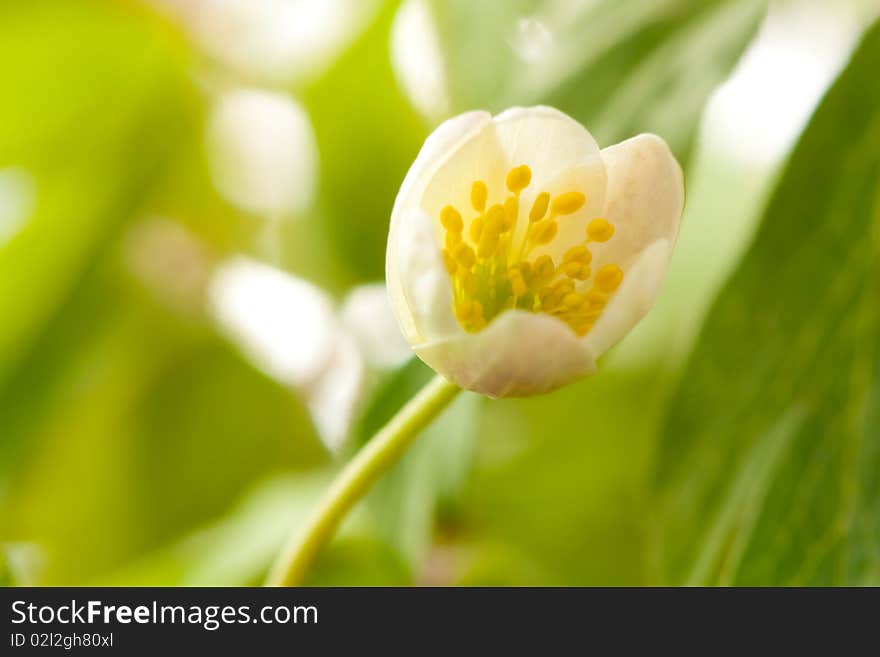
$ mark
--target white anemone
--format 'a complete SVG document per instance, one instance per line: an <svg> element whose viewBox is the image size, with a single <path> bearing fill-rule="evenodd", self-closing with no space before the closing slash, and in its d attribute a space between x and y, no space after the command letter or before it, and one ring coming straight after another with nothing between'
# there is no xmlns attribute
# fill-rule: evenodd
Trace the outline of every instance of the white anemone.
<svg viewBox="0 0 880 657"><path fill-rule="evenodd" d="M461 387L495 397L530 395L549 391L595 371L595 360L630 331L651 307L657 295L678 232L684 195L681 169L664 141L655 135L641 135L601 150L585 127L552 107L512 108L494 117L483 111L468 112L444 122L429 136L402 184L392 212L386 263L386 276L392 307L402 332L418 356L440 374Z"/></svg>

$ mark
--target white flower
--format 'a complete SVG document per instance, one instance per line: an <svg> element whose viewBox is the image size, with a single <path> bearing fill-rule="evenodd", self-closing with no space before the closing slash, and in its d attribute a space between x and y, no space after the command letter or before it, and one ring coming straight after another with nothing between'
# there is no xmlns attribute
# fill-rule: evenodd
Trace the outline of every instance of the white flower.
<svg viewBox="0 0 880 657"><path fill-rule="evenodd" d="M663 140L647 133L602 150L583 126L552 107L512 108L494 117L483 111L468 112L444 122L428 138L399 190L392 214L386 262L386 276L392 307L402 331L420 359L456 385L494 397L532 395L554 389L595 371L595 360L631 330L651 307L657 295L677 235L684 195L681 169Z"/></svg>

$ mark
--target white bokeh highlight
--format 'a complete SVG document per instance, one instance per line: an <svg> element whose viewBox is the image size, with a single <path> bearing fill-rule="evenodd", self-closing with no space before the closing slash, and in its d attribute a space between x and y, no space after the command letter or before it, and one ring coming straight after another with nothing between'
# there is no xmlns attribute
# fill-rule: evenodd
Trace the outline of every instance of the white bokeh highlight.
<svg viewBox="0 0 880 657"><path fill-rule="evenodd" d="M272 267L242 256L220 264L209 285L209 302L212 313L223 330L249 357L265 373L285 384L303 386L312 383L322 374L333 354L336 323L334 309L330 298L316 286Z"/></svg>
<svg viewBox="0 0 880 657"><path fill-rule="evenodd" d="M412 350L401 334L393 313L386 286L383 282L355 287L348 295L343 302L340 314L341 321L346 330L354 339L367 363L372 367L378 369L389 369L399 366L412 356Z"/></svg>
<svg viewBox="0 0 880 657"><path fill-rule="evenodd" d="M329 450L338 451L347 436L363 390L366 372L364 360L356 340L344 327L329 296L317 286L276 268L245 257L236 257L225 262L216 268L208 288L209 311L223 333L261 370L279 382L296 390L304 399L319 435Z"/></svg>
<svg viewBox="0 0 880 657"><path fill-rule="evenodd" d="M451 108L446 69L439 38L429 4L424 0L408 0L399 9L392 25L391 42L391 54L393 69L400 85L410 101L423 116L434 123L450 115Z"/></svg>
<svg viewBox="0 0 880 657"><path fill-rule="evenodd" d="M220 94L208 120L206 140L212 180L219 192L227 201L245 211L269 217L294 216L305 211L313 201L317 183L317 148L311 124L305 110L287 95L252 89L236 89Z"/></svg>
<svg viewBox="0 0 880 657"><path fill-rule="evenodd" d="M704 139L717 143L725 153L751 164L771 165L779 161L789 150L805 126L820 98L848 59L864 23L851 3L802 0L794 2L774 3L757 36L745 53L731 77L713 94L706 108Z"/></svg>
<svg viewBox="0 0 880 657"><path fill-rule="evenodd" d="M157 5L177 20L200 49L223 67L238 75L262 84L283 85L313 79L322 73L369 22L378 6L376 0L152 0Z"/></svg>
<svg viewBox="0 0 880 657"><path fill-rule="evenodd" d="M30 216L33 212L36 204L36 183L33 177L27 170L18 167L0 168L0 249L22 230Z"/></svg>

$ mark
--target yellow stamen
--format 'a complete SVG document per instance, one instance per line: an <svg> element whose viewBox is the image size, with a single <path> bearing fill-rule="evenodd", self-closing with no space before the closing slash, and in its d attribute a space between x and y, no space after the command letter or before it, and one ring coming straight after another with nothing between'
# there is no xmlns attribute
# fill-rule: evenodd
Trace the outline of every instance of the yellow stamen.
<svg viewBox="0 0 880 657"><path fill-rule="evenodd" d="M529 215L529 219L531 223L535 223L544 217L547 212L550 200L550 195L546 192L541 192L535 199Z"/></svg>
<svg viewBox="0 0 880 657"><path fill-rule="evenodd" d="M561 194L554 198L551 207L552 213L560 215L568 215L577 212L585 203L586 198L583 193L574 191Z"/></svg>
<svg viewBox="0 0 880 657"><path fill-rule="evenodd" d="M506 186L510 192L517 193L528 186L531 180L531 170L527 165L523 164L510 170L507 175L506 180Z"/></svg>
<svg viewBox="0 0 880 657"><path fill-rule="evenodd" d="M545 245L552 241L558 231L558 224L553 219L545 219L533 224L530 233L530 238L533 243L537 245Z"/></svg>
<svg viewBox="0 0 880 657"><path fill-rule="evenodd" d="M470 199L473 207L477 212L484 212L488 196L488 190L485 182L481 181L475 181L472 186Z"/></svg>
<svg viewBox="0 0 880 657"><path fill-rule="evenodd" d="M586 301L585 297L575 292L571 292L573 293L566 294L563 300L564 305L571 310L576 310L583 306Z"/></svg>
<svg viewBox="0 0 880 657"><path fill-rule="evenodd" d="M499 244L499 237L497 233L493 233L485 229L478 245L477 254L480 259L487 259L493 255L497 249Z"/></svg>
<svg viewBox="0 0 880 657"><path fill-rule="evenodd" d="M586 233L589 241L600 242L607 242L613 235L615 230L613 225L603 219L593 219L587 226Z"/></svg>
<svg viewBox="0 0 880 657"><path fill-rule="evenodd" d="M444 231L443 262L451 278L454 298L454 313L463 329L471 333L480 331L500 313L512 308L551 315L564 322L579 336L587 335L602 314L611 296L621 285L624 274L616 264L606 264L594 274L591 270L593 255L587 244L591 242L607 242L614 234L614 226L603 219L593 219L586 227L586 241L580 244L552 246L552 252L562 254L557 264L548 252L530 262L529 255L536 247L551 245L560 233L559 220L581 210L586 204L586 195L576 189L552 196L545 191L536 195L519 231L520 194L532 182L532 170L524 164L509 170L504 183L509 194L503 202L488 205L489 190L485 182L478 180L471 184L469 201L476 213L466 226L461 214L453 205L443 206L438 219Z"/></svg>
<svg viewBox="0 0 880 657"><path fill-rule="evenodd" d="M505 211L503 205L496 204L491 206L486 213L486 221L484 227L484 233L489 233L496 236L503 232L506 219Z"/></svg>
<svg viewBox="0 0 880 657"><path fill-rule="evenodd" d="M460 213L451 206L447 205L442 209L440 217L441 225L448 231L456 233L460 233L464 227Z"/></svg>
<svg viewBox="0 0 880 657"><path fill-rule="evenodd" d="M449 275L454 276L456 272L457 268L457 263L453 257L448 250L444 250L442 254L445 266Z"/></svg>
<svg viewBox="0 0 880 657"><path fill-rule="evenodd" d="M515 227L519 211L519 202L518 197L513 195L506 198L504 205L505 215L503 231L507 232L511 230Z"/></svg>
<svg viewBox="0 0 880 657"><path fill-rule="evenodd" d="M545 254L537 258L532 268L533 272L533 276L536 284L546 284L552 279L555 274L555 267L552 258L548 255Z"/></svg>
<svg viewBox="0 0 880 657"><path fill-rule="evenodd" d="M592 261L592 255L586 246L581 245L570 248L564 255L563 263L577 263L587 265Z"/></svg>
<svg viewBox="0 0 880 657"><path fill-rule="evenodd" d="M478 281L475 275L470 272L465 272L461 280L463 290L467 296L472 297L477 293L478 287Z"/></svg>
<svg viewBox="0 0 880 657"><path fill-rule="evenodd" d="M481 216L474 218L470 224L469 233L471 241L475 243L479 242L482 233L484 222L484 218Z"/></svg>
<svg viewBox="0 0 880 657"><path fill-rule="evenodd" d="M514 267L509 270L508 275L511 286L511 289L515 297L520 297L526 294L528 290L528 286L525 280L522 272L519 267Z"/></svg>
<svg viewBox="0 0 880 657"><path fill-rule="evenodd" d="M590 267L579 262L569 262L562 265L562 269L565 274L571 278L583 281L589 279L591 272Z"/></svg>
<svg viewBox="0 0 880 657"><path fill-rule="evenodd" d="M604 308L607 302L605 295L601 292L597 290L590 290L587 294L587 299L592 309L600 309Z"/></svg>
<svg viewBox="0 0 880 657"><path fill-rule="evenodd" d="M452 252L452 255L458 265L467 270L471 269L475 263L476 257L473 249L467 243L459 243Z"/></svg>
<svg viewBox="0 0 880 657"><path fill-rule="evenodd" d="M618 288L622 281L624 276L623 271L616 265L612 264L608 264L599 269L596 275L595 282L597 287L603 292L608 293L612 293Z"/></svg>

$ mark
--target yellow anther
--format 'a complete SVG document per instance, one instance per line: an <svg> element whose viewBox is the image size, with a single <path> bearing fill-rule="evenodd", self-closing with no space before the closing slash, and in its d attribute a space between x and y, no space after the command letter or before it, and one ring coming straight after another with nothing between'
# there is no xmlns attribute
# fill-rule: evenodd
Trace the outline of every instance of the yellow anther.
<svg viewBox="0 0 880 657"><path fill-rule="evenodd" d="M585 246L581 245L570 248L564 255L563 262L567 264L570 263L577 263L585 265L589 265L592 260L592 254Z"/></svg>
<svg viewBox="0 0 880 657"><path fill-rule="evenodd" d="M484 230L478 246L477 252L478 258L485 259L491 257L495 252L499 243L499 235L490 231L488 227Z"/></svg>
<svg viewBox="0 0 880 657"><path fill-rule="evenodd" d="M608 293L614 292L619 286L624 278L624 274L620 267L613 264L603 265L596 274L595 281L596 286L603 292Z"/></svg>
<svg viewBox="0 0 880 657"><path fill-rule="evenodd" d="M535 223L541 219L546 215L549 204L550 198L549 194L546 192L542 192L535 198L529 216L530 223Z"/></svg>
<svg viewBox="0 0 880 657"><path fill-rule="evenodd" d="M460 213L450 205L446 205L442 210L440 216L440 220L443 227L448 231L455 233L460 233L463 228L463 222Z"/></svg>
<svg viewBox="0 0 880 657"><path fill-rule="evenodd" d="M585 336L593 327L593 322L588 319L576 317L578 318L572 318L569 323L571 327L579 337Z"/></svg>
<svg viewBox="0 0 880 657"><path fill-rule="evenodd" d="M504 233L510 231L515 226L518 217L519 207L518 196L509 196L504 203L505 217L503 229Z"/></svg>
<svg viewBox="0 0 880 657"><path fill-rule="evenodd" d="M485 209L488 196L488 190L485 182L481 181L476 181L472 184L471 195L470 197L472 205L475 210L482 213Z"/></svg>
<svg viewBox="0 0 880 657"><path fill-rule="evenodd" d="M578 317L592 322L596 321L600 317L602 313L602 309L595 309L583 308L578 313Z"/></svg>
<svg viewBox="0 0 880 657"><path fill-rule="evenodd" d="M521 192L533 182L532 170L523 163L509 170L504 181L506 189L490 190L484 181L473 181L470 191L470 203L474 210L468 219L452 205L443 206L438 217L444 230L443 261L452 283L454 313L461 327L469 333L478 332L505 310L513 308L550 315L565 323L579 336L587 335L602 314L610 297L623 281L624 273L616 264L605 265L595 273L591 271L593 256L589 242L606 242L614 235L614 226L604 219L595 219L587 224L586 241L578 244L576 239L561 247L557 262L547 253L530 262L525 259L535 248L549 244L558 236L563 215L571 215L585 208L587 198L583 192L572 191L552 196L546 192L538 192L531 204L525 229L518 231ZM505 200L490 205L490 191L494 199L499 192L507 196Z"/></svg>
<svg viewBox="0 0 880 657"><path fill-rule="evenodd" d="M450 276L454 276L456 272L457 268L457 262L448 250L443 250L442 254L444 262L446 269Z"/></svg>
<svg viewBox="0 0 880 657"><path fill-rule="evenodd" d="M554 214L567 215L577 212L585 203L586 198L584 194L580 192L567 192L554 197L552 204L551 209Z"/></svg>
<svg viewBox="0 0 880 657"><path fill-rule="evenodd" d="M468 244L461 242L463 243L458 244L452 252L452 255L458 265L467 270L471 269L475 263L476 259L474 251Z"/></svg>
<svg viewBox="0 0 880 657"><path fill-rule="evenodd" d="M471 297L475 296L478 290L478 281L475 275L470 272L465 272L461 279L462 289L467 296Z"/></svg>
<svg viewBox="0 0 880 657"><path fill-rule="evenodd" d="M531 180L531 169L526 165L524 164L513 168L508 173L506 179L506 185L509 190L514 193L517 193L528 186Z"/></svg>
<svg viewBox="0 0 880 657"><path fill-rule="evenodd" d="M563 300L566 296L574 291L574 285L570 279L563 279L551 285L546 286L539 291L539 299L542 305L542 310L549 312L555 310L562 304Z"/></svg>
<svg viewBox="0 0 880 657"><path fill-rule="evenodd" d="M504 207L498 203L490 207L486 213L486 218L483 231L484 235L489 234L496 237L504 230L504 226L506 219Z"/></svg>
<svg viewBox="0 0 880 657"><path fill-rule="evenodd" d="M563 303L569 310L577 310L587 302L584 296L575 292L572 292L565 295L563 299Z"/></svg>
<svg viewBox="0 0 880 657"><path fill-rule="evenodd" d="M588 240L598 242L607 242L613 235L615 230L613 225L603 219L594 219L587 225L586 232Z"/></svg>
<svg viewBox="0 0 880 657"><path fill-rule="evenodd" d="M471 239L474 243L478 243L482 234L484 223L484 218L481 216L474 218L471 222L469 229L469 234Z"/></svg>
<svg viewBox="0 0 880 657"><path fill-rule="evenodd" d="M528 286L519 267L514 267L508 271L508 276L511 286L512 293L517 297L525 295L528 290Z"/></svg>
<svg viewBox="0 0 880 657"><path fill-rule="evenodd" d="M590 267L580 262L569 262L563 264L562 267L563 272L572 279L581 280L588 280L591 273Z"/></svg>
<svg viewBox="0 0 880 657"><path fill-rule="evenodd" d="M603 309L608 301L603 293L595 289L591 289L586 296L588 302L591 309Z"/></svg>
<svg viewBox="0 0 880 657"><path fill-rule="evenodd" d="M446 248L450 250L454 249L458 244L462 242L462 236L460 232L452 232L450 231L446 233L445 242Z"/></svg>
<svg viewBox="0 0 880 657"><path fill-rule="evenodd" d="M464 299L456 303L455 308L456 313L459 318L464 321L470 320L475 314L475 303L479 303L469 299Z"/></svg>
<svg viewBox="0 0 880 657"><path fill-rule="evenodd" d="M556 270L552 258L548 255L543 255L537 258L532 268L533 276L536 284L543 284L549 282L553 277Z"/></svg>
<svg viewBox="0 0 880 657"><path fill-rule="evenodd" d="M549 219L545 219L533 224L530 237L533 243L537 245L545 245L552 241L557 234L558 228L556 221Z"/></svg>
<svg viewBox="0 0 880 657"><path fill-rule="evenodd" d="M483 328L485 324L482 305L479 301L475 301L470 299L463 299L455 303L455 311L456 315L467 331L477 331Z"/></svg>

